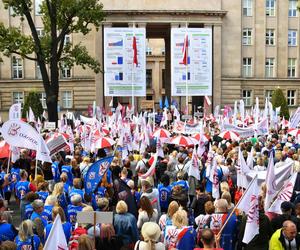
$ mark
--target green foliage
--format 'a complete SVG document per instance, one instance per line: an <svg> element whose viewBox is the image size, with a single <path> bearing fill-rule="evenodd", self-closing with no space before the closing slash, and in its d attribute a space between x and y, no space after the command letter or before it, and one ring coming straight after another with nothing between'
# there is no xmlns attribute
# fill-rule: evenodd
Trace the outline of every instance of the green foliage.
<svg viewBox="0 0 300 250"><path fill-rule="evenodd" d="M22 117L25 118L26 118L27 114L29 112L29 108L30 106L34 114L36 119L39 117L41 119L43 111L42 103L41 103L39 95L37 92L31 91L33 92L29 92L29 93L25 100L24 106L22 112Z"/></svg>
<svg viewBox="0 0 300 250"><path fill-rule="evenodd" d="M286 98L285 97L282 90L279 88L277 88L273 91L272 96L272 103L274 108L279 107L281 107L280 111L280 115L285 117L285 119L289 119L289 111Z"/></svg>

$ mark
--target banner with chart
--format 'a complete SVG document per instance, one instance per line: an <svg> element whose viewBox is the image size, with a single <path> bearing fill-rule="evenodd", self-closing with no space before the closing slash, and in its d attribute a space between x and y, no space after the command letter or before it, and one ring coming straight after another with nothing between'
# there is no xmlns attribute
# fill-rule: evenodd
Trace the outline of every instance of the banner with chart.
<svg viewBox="0 0 300 250"><path fill-rule="evenodd" d="M145 28L104 28L104 82L105 96L146 96L146 55L145 51L146 41L146 35Z"/></svg>
<svg viewBox="0 0 300 250"><path fill-rule="evenodd" d="M171 33L171 78L172 96L212 96L212 30L209 28L172 28Z"/></svg>

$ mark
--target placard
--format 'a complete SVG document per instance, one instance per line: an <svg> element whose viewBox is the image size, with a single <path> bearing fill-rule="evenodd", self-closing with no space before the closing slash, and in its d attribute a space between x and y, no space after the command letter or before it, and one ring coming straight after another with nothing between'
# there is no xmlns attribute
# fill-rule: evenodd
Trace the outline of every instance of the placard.
<svg viewBox="0 0 300 250"><path fill-rule="evenodd" d="M171 80L172 96L206 96L204 95L212 96L212 32L211 28L172 28L171 33ZM187 46L187 66L184 61L184 53L186 44ZM187 37L188 43L185 43Z"/></svg>
<svg viewBox="0 0 300 250"><path fill-rule="evenodd" d="M154 100L141 100L140 105L140 109L153 109L154 105Z"/></svg>
<svg viewBox="0 0 300 250"><path fill-rule="evenodd" d="M146 41L146 33L145 28L104 28L104 82L105 96L146 96L146 55L145 51ZM136 48L137 56L134 64L134 57L135 51L134 47ZM136 40L135 47L134 44L134 36Z"/></svg>
<svg viewBox="0 0 300 250"><path fill-rule="evenodd" d="M108 212L90 211L87 211L83 212L77 212L77 221L78 223L87 224L94 224L94 214L96 214L96 224L102 223L107 224L112 224L113 222L113 212Z"/></svg>
<svg viewBox="0 0 300 250"><path fill-rule="evenodd" d="M45 122L44 125L44 129L53 130L57 129L56 128L56 123L54 122Z"/></svg>

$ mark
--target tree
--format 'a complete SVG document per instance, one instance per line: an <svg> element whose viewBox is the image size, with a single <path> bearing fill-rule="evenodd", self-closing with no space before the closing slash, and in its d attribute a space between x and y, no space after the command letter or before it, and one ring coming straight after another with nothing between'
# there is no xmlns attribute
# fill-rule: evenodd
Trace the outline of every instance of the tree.
<svg viewBox="0 0 300 250"><path fill-rule="evenodd" d="M22 21L26 20L31 31L31 36L23 34L17 27L7 27L2 23L0 23L0 51L6 56L10 56L15 53L23 58L36 61L38 63L42 77L43 86L46 94L46 99L49 121L57 122L58 118L57 106L58 102L59 86L59 69L62 67L71 67L78 64L84 68L89 67L96 73L100 72L100 63L91 56L90 56L86 48L81 43L77 44L65 43L66 36L72 33L88 34L94 28L98 29L105 15L102 10L103 6L98 0L43 0L40 9L45 34L41 37L38 35L33 16L34 11L32 10L33 0L2 0L6 9L10 8L14 11L15 15L20 15ZM49 67L49 72L46 68Z"/></svg>
<svg viewBox="0 0 300 250"><path fill-rule="evenodd" d="M282 90L279 88L277 88L273 91L272 96L272 104L274 108L279 107L281 107L280 111L280 115L285 117L285 119L289 119L289 111L286 99L284 95Z"/></svg>
<svg viewBox="0 0 300 250"><path fill-rule="evenodd" d="M29 93L25 100L24 106L22 112L22 117L25 118L26 118L27 114L29 112L29 108L30 106L34 114L36 119L39 117L41 119L43 111L42 103L41 103L39 95L37 92L31 91L33 92L29 92Z"/></svg>

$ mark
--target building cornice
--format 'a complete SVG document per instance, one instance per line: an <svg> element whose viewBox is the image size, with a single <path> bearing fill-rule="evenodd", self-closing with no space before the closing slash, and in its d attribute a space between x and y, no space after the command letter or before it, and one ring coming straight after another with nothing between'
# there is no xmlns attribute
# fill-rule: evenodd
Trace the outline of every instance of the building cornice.
<svg viewBox="0 0 300 250"><path fill-rule="evenodd" d="M248 81L246 82L253 81L271 81L282 81L295 82L299 82L300 80L300 78L249 78L233 77L222 77L221 80L224 81L243 81L241 82Z"/></svg>
<svg viewBox="0 0 300 250"><path fill-rule="evenodd" d="M106 16L117 15L121 15L119 14L131 16L146 15L158 15L187 16L201 15L208 16L213 16L224 17L227 13L227 11L221 10L103 10L106 15Z"/></svg>

